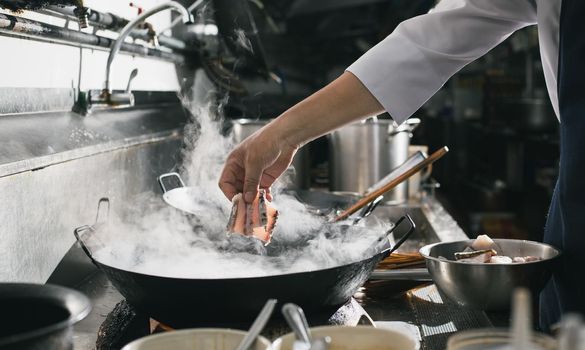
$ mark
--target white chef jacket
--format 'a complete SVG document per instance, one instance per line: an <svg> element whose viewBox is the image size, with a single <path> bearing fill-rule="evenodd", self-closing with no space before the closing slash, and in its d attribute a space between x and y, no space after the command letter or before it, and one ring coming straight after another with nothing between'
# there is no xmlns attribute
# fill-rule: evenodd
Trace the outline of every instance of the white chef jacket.
<svg viewBox="0 0 585 350"><path fill-rule="evenodd" d="M538 29L541 58L548 91L555 113L559 116L557 89L557 72L559 45L559 27L561 0L442 0L428 13L402 22L393 33L367 52L347 69L357 77L375 97L396 122L402 123L426 102L454 74L467 64L483 55L511 35L514 31L530 25L538 24Z"/></svg>

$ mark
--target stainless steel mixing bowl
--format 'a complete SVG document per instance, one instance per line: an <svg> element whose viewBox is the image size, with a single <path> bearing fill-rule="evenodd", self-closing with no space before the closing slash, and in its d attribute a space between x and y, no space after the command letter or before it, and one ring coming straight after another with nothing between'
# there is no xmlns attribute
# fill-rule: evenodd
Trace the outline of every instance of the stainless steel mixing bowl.
<svg viewBox="0 0 585 350"><path fill-rule="evenodd" d="M428 245L420 249L420 253L425 258L428 269L433 280L441 292L452 301L459 305L482 310L509 310L513 289L520 286L526 287L531 290L534 298L550 279L553 270L560 254L559 250L549 245L532 241L505 239L496 239L494 240L501 248L500 255L506 255L511 257L522 256L537 256L543 260L525 263L503 264L492 264L470 263L455 261L453 253L462 251L473 244L473 240L438 243Z"/></svg>

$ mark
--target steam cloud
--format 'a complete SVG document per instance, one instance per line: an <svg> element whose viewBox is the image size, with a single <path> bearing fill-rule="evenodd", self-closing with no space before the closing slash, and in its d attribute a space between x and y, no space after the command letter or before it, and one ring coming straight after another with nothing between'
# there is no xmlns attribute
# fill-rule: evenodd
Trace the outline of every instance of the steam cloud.
<svg viewBox="0 0 585 350"><path fill-rule="evenodd" d="M187 186L191 186L185 200L193 215L187 215L163 202L160 194L149 193L140 198L122 215L111 215L108 223L97 231L88 242L96 260L113 267L154 275L171 277L208 279L264 276L314 270L341 265L364 259L374 243L387 228L380 224L376 230L365 230L355 227L344 230L338 225L329 224L326 217L316 215L294 197L275 189L273 204L280 212L272 243L266 247L254 240L236 235L227 235L226 227L231 204L223 195L216 184L224 162L233 145L231 139L221 135L221 106L213 108L208 104L201 104L201 97L193 96L184 102L193 115L193 122L186 127L186 147L184 153L183 173Z"/></svg>

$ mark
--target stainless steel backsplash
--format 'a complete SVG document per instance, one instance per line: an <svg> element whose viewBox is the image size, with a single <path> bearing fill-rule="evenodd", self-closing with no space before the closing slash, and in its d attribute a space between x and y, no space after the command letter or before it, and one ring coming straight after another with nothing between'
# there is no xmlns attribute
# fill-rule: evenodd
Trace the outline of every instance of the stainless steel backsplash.
<svg viewBox="0 0 585 350"><path fill-rule="evenodd" d="M45 282L74 241L73 228L94 220L97 201L102 197L111 197L114 211L117 204L130 202L138 195L147 191L157 191L156 175L175 169L181 148L182 128L188 117L180 106L99 113L85 117L65 112L0 116L0 196L2 202L0 216L0 281L14 281Z"/></svg>

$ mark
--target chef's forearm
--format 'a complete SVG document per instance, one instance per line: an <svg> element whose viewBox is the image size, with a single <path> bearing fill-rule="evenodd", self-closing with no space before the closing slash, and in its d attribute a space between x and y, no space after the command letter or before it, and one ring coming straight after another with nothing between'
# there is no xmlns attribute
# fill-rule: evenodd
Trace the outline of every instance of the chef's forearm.
<svg viewBox="0 0 585 350"><path fill-rule="evenodd" d="M302 101L285 112L268 127L273 132L291 145L300 146L318 137L328 133L346 124L383 112L383 107L360 81L351 72L346 72L337 79L319 91Z"/></svg>

